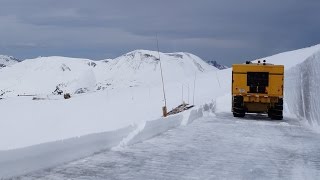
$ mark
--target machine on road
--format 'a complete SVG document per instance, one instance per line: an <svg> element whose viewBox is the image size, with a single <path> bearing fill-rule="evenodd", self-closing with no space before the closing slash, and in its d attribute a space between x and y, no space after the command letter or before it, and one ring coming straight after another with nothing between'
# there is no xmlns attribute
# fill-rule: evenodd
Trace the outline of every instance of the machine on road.
<svg viewBox="0 0 320 180"><path fill-rule="evenodd" d="M284 65L274 65L268 63L264 60L263 62L254 63L247 61L246 64L233 64L232 69L232 110L234 117L244 117L246 113L266 113L272 119L280 120L283 119L283 103Z"/></svg>

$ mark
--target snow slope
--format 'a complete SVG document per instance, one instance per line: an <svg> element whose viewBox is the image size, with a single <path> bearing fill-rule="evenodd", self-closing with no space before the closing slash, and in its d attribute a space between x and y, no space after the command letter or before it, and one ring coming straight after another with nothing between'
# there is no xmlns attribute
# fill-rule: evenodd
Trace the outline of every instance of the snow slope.
<svg viewBox="0 0 320 180"><path fill-rule="evenodd" d="M317 45L301 49L295 50L277 54L275 55L263 58L253 61L256 62L259 60L262 62L262 60L266 60L268 62L266 63L279 64L284 65L286 70L291 68L304 61L315 53L320 50L320 44Z"/></svg>

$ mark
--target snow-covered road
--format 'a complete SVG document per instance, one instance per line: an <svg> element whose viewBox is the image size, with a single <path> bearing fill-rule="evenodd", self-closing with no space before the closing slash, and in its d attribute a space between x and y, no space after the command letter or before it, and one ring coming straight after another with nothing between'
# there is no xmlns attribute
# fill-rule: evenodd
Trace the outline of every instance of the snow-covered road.
<svg viewBox="0 0 320 180"><path fill-rule="evenodd" d="M300 125L297 120L286 118L282 121L270 121L264 116L260 115L249 115L244 119L237 119L233 118L231 113L221 113L214 116L209 116L198 119L188 126L181 126L175 129L170 130L158 136L140 143L135 144L120 150L107 151L57 167L32 173L20 178L22 179L316 179L320 177L320 135Z"/></svg>

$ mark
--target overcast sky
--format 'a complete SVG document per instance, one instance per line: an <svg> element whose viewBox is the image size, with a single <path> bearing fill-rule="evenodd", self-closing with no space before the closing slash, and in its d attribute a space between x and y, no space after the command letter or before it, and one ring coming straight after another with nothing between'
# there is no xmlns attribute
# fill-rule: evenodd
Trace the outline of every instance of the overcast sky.
<svg viewBox="0 0 320 180"><path fill-rule="evenodd" d="M193 53L205 60L214 60L227 65L237 62L259 58L281 52L306 47L320 43L320 0L314 0L59 0L0 0L0 53L14 56L21 59L55 55L96 59L114 58L132 50L139 49L156 50L156 34L158 34L160 52L174 52L181 51Z"/></svg>

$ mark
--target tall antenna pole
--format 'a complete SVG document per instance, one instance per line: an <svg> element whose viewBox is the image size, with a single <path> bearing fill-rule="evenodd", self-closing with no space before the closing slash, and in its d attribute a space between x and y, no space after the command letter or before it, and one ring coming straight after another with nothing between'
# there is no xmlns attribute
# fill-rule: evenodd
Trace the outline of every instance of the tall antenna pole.
<svg viewBox="0 0 320 180"><path fill-rule="evenodd" d="M219 86L220 90L221 88L220 82L217 71L216 72L216 76Z"/></svg>
<svg viewBox="0 0 320 180"><path fill-rule="evenodd" d="M190 103L189 98L190 93L189 92L189 83L188 86L188 105Z"/></svg>
<svg viewBox="0 0 320 180"><path fill-rule="evenodd" d="M167 104L166 101L165 89L163 76L162 65L160 56L159 47L158 38L158 34L156 34L157 42L157 47L159 59L160 65L161 77L162 81L163 93L165 104L164 108L166 109ZM165 111L164 116L166 116L166 112Z"/></svg>
<svg viewBox="0 0 320 180"><path fill-rule="evenodd" d="M193 98L193 106L194 104L195 94L196 80L196 71L195 73L194 85Z"/></svg>
<svg viewBox="0 0 320 180"><path fill-rule="evenodd" d="M183 88L183 83L182 86L182 104L184 102L183 97L184 93Z"/></svg>

